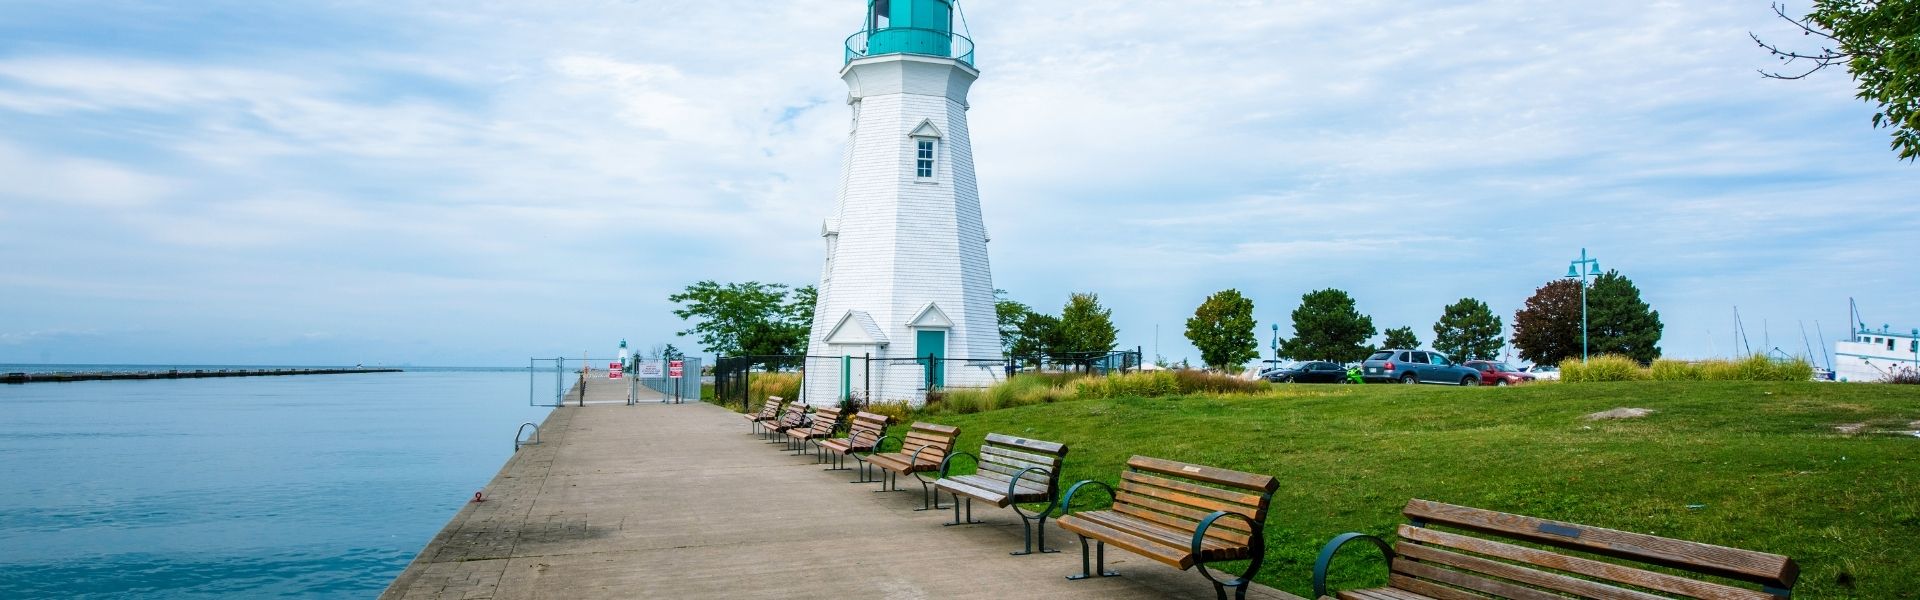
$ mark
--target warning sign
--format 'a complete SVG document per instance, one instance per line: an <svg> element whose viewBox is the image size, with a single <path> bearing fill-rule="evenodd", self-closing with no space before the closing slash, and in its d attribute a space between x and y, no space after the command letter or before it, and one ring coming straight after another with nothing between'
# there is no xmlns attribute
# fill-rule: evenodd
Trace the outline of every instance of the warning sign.
<svg viewBox="0 0 1920 600"><path fill-rule="evenodd" d="M623 376L623 363L617 361L609 363L608 372L608 379L621 379Z"/></svg>
<svg viewBox="0 0 1920 600"><path fill-rule="evenodd" d="M684 371L684 360L673 360L669 362L669 377L677 379L683 377Z"/></svg>

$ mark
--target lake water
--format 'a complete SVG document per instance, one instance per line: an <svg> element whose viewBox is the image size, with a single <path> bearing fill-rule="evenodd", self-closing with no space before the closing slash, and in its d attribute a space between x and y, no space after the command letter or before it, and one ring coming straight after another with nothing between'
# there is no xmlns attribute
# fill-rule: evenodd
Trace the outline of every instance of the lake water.
<svg viewBox="0 0 1920 600"><path fill-rule="evenodd" d="M526 371L423 370L398 373L0 385L0 597L158 597L162 598L265 597L369 598L377 595L511 455L514 430L523 421L541 422L549 409L529 407Z"/></svg>

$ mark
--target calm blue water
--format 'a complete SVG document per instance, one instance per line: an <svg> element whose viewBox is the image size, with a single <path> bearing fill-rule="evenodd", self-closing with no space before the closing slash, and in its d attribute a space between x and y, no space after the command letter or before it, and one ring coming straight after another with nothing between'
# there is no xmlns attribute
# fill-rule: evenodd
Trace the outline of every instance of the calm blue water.
<svg viewBox="0 0 1920 600"><path fill-rule="evenodd" d="M497 470L512 452L513 433L522 421L542 421L548 409L527 406L528 380L525 371L426 370L401 373L0 385L0 597L316 597L363 598L374 597Z"/></svg>

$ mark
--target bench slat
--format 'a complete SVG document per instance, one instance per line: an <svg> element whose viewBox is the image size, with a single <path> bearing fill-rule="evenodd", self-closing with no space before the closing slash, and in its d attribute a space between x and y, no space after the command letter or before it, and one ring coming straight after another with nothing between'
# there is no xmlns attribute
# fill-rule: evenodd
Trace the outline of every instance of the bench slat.
<svg viewBox="0 0 1920 600"><path fill-rule="evenodd" d="M1061 461L1061 455L1042 455L991 444L983 444L980 450L983 459L990 454L1012 461L1016 461L1046 468L1051 468Z"/></svg>
<svg viewBox="0 0 1920 600"><path fill-rule="evenodd" d="M1139 472L1126 471L1121 474L1122 479L1198 495L1233 503L1252 508L1258 508L1263 502L1260 495L1200 485Z"/></svg>
<svg viewBox="0 0 1920 600"><path fill-rule="evenodd" d="M1763 592L1659 573L1622 565L1614 564L1425 528L1401 525L1398 532L1401 539L1470 551L1479 554L1590 576L1670 593L1708 600L1770 600L1775 597Z"/></svg>
<svg viewBox="0 0 1920 600"><path fill-rule="evenodd" d="M1397 556L1392 562L1392 571L1413 577L1438 582L1492 595L1499 598L1517 600L1568 600L1564 596L1467 572L1445 569Z"/></svg>
<svg viewBox="0 0 1920 600"><path fill-rule="evenodd" d="M1114 511L1099 511L1085 515L1088 519L1113 529L1130 532L1140 536L1153 539L1184 551L1190 550L1192 538L1190 530L1167 526ZM1230 542L1209 537L1202 542L1202 551L1214 559L1242 555L1248 548L1246 542Z"/></svg>
<svg viewBox="0 0 1920 600"><path fill-rule="evenodd" d="M1192 531L1200 528L1200 522L1150 510L1142 510L1130 504L1114 504L1114 512L1135 517L1186 531L1188 540L1192 537ZM1206 537L1232 544L1244 544L1253 538L1239 521L1213 521L1213 527L1206 528Z"/></svg>
<svg viewBox="0 0 1920 600"><path fill-rule="evenodd" d="M1402 574L1394 573L1389 576L1389 585L1394 588L1412 592L1438 600L1488 600L1488 596L1419 579Z"/></svg>
<svg viewBox="0 0 1920 600"><path fill-rule="evenodd" d="M1495 561L1427 546L1403 542L1396 546L1396 552L1407 558L1450 567L1529 585L1551 589L1597 600L1665 600L1663 597L1593 581L1575 578L1534 568Z"/></svg>
<svg viewBox="0 0 1920 600"><path fill-rule="evenodd" d="M1065 453L1066 446L1060 443L1036 440L996 433L990 433L985 439L985 443L1019 447L1030 451L1045 455L1059 455Z"/></svg>
<svg viewBox="0 0 1920 600"><path fill-rule="evenodd" d="M1011 482L1014 474L1018 473L1020 469L983 461L976 470L977 475L996 479L1006 482ZM1045 488L1051 486L1053 480L1046 475L1036 472L1027 472L1020 477L1023 481L1033 485Z"/></svg>
<svg viewBox="0 0 1920 600"><path fill-rule="evenodd" d="M983 446L978 455L982 463L993 463L1011 467L1016 470L1031 467L1043 468L1051 471L1056 469L1058 463L1052 462L1037 462L1016 457L1010 457L991 446Z"/></svg>
<svg viewBox="0 0 1920 600"><path fill-rule="evenodd" d="M1191 553L1153 542L1148 539L1103 525L1084 518L1075 519L1070 515L1056 522L1064 529L1104 541L1109 544L1182 570L1189 568L1194 564Z"/></svg>
<svg viewBox="0 0 1920 600"><path fill-rule="evenodd" d="M1211 498L1150 485L1135 481L1123 480L1120 486L1121 490L1179 504L1207 512L1222 511L1237 513L1249 516L1256 520L1262 519L1265 515L1259 513L1258 507L1219 501Z"/></svg>
<svg viewBox="0 0 1920 600"><path fill-rule="evenodd" d="M1250 490L1257 490L1264 494L1273 492L1278 486L1277 480L1271 476L1255 474L1143 456L1135 456L1128 460L1128 466L1141 470Z"/></svg>
<svg viewBox="0 0 1920 600"><path fill-rule="evenodd" d="M1786 556L1556 521L1415 499L1409 502L1403 512L1409 518L1550 545L1785 588L1791 588L1797 579L1800 567Z"/></svg>

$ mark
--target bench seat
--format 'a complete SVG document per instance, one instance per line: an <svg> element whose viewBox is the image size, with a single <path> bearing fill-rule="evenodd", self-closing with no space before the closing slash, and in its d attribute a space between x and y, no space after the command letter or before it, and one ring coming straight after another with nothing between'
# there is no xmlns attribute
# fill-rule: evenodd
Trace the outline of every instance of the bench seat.
<svg viewBox="0 0 1920 600"><path fill-rule="evenodd" d="M1060 526L1080 534L1084 530L1094 537L1175 568L1185 570L1200 562L1247 559L1250 548L1245 544L1236 544L1209 537L1203 539L1203 549L1200 555L1193 554L1190 549L1194 530L1173 527L1115 511L1114 510L1073 513L1071 525L1063 519Z"/></svg>
<svg viewBox="0 0 1920 600"><path fill-rule="evenodd" d="M936 487L942 491L958 494L989 503L998 508L1004 508L1014 503L1026 503L1047 502L1052 498L1048 489L1023 481L1017 484L1014 495L1007 495L1009 481L975 474L945 477L936 483Z"/></svg>

